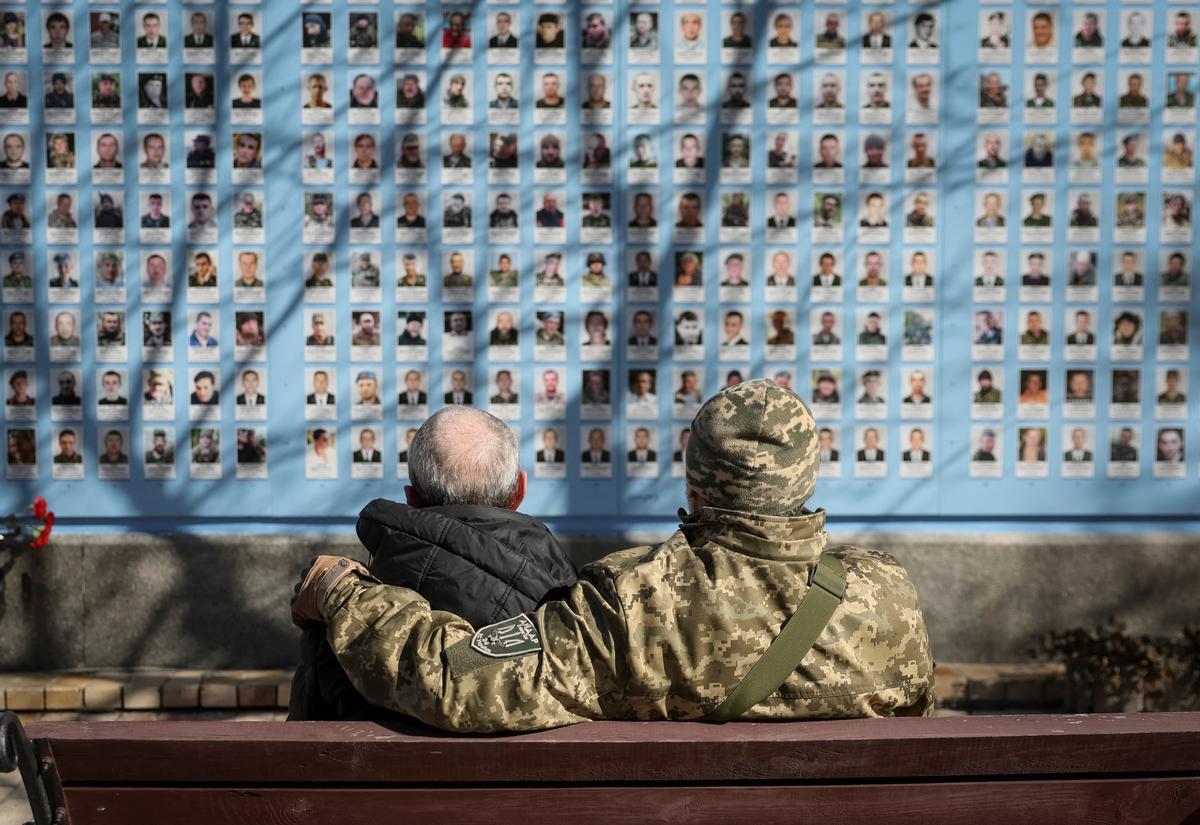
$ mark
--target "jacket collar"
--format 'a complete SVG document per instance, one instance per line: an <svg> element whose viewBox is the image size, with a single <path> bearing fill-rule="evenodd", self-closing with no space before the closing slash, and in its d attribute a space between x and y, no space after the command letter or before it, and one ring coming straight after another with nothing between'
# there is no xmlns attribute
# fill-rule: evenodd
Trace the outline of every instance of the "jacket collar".
<svg viewBox="0 0 1200 825"><path fill-rule="evenodd" d="M680 529L693 549L710 542L742 554L771 560L790 561L815 561L828 542L828 534L824 531L825 513L824 508L814 511L804 510L799 516L771 516L704 506L695 513L687 513L681 509L679 515L681 520Z"/></svg>

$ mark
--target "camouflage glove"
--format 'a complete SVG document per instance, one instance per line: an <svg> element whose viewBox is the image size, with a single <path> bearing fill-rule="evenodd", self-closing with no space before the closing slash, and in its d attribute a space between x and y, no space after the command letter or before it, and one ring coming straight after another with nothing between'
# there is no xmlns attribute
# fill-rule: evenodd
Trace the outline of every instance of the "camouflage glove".
<svg viewBox="0 0 1200 825"><path fill-rule="evenodd" d="M335 556L319 556L314 558L307 569L303 571L291 602L292 620L295 625L302 628L311 623L324 623L322 611L326 598L347 576L358 575L367 578L371 576L366 567L352 559Z"/></svg>

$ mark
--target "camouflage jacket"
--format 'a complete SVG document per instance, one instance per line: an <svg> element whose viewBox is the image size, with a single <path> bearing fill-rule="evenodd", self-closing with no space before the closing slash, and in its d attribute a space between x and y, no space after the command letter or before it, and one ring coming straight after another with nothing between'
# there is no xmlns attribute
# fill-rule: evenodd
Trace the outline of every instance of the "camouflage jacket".
<svg viewBox="0 0 1200 825"><path fill-rule="evenodd" d="M535 611L477 631L458 617L434 610L415 592L351 576L329 594L323 607L331 647L357 689L370 701L447 730L466 732L528 731L599 719L697 720L716 707L766 650L807 590L808 575L823 550L843 560L849 582L844 601L801 664L778 691L740 717L746 720L810 719L933 714L933 663L915 588L905 570L889 555L850 546L827 548L823 510L796 517L762 516L711 508L686 516L678 531L662 545L621 551L587 566L565 600L550 602Z"/></svg>

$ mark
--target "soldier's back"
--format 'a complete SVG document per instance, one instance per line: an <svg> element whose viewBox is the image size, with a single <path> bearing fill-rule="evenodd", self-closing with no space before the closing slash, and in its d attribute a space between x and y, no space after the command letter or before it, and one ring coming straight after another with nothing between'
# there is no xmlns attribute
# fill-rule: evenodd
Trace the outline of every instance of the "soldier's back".
<svg viewBox="0 0 1200 825"><path fill-rule="evenodd" d="M802 662L776 694L748 711L742 719L804 719L931 714L933 710L932 658L913 583L901 565L889 555L852 546L826 547L823 511L796 517L772 517L707 508L659 547L625 550L595 563L613 583L626 622L626 663L629 675L623 717L642 719L698 719L718 705L766 650L807 591L809 573L824 551L842 560L848 579L845 599Z"/></svg>

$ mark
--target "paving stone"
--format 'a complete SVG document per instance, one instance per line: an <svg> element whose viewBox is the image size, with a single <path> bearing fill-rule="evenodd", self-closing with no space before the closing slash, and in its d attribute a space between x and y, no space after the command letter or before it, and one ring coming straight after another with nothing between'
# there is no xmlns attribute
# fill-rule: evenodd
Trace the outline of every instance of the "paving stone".
<svg viewBox="0 0 1200 825"><path fill-rule="evenodd" d="M205 672L201 670L189 670L185 671L175 671L164 683L161 690L163 708L197 708L200 704L200 689Z"/></svg>
<svg viewBox="0 0 1200 825"><path fill-rule="evenodd" d="M123 690L123 708L127 710L144 710L157 709L162 706L162 688L167 680L165 676L160 675L156 676L138 674L131 677L125 684Z"/></svg>
<svg viewBox="0 0 1200 825"><path fill-rule="evenodd" d="M84 707L89 711L113 711L121 708L123 682L113 679L94 676L86 681L83 686L84 700Z"/></svg>
<svg viewBox="0 0 1200 825"><path fill-rule="evenodd" d="M290 704L290 697L292 686L292 676L289 674L277 683L277 696L276 703L278 708L288 708Z"/></svg>
<svg viewBox="0 0 1200 825"><path fill-rule="evenodd" d="M0 700L12 709L29 714L43 711L94 714L104 712L180 712L184 718L197 711L236 713L238 708L278 711L283 719L290 700L292 674L290 670L226 670L222 671L146 669L121 670L107 669L93 671L56 673L20 673L0 675ZM1062 706L1065 684L1064 667L1053 663L990 664L986 663L946 663L935 667L935 690L939 709L999 709L1009 707L1057 709Z"/></svg>
<svg viewBox="0 0 1200 825"><path fill-rule="evenodd" d="M264 670L262 671L239 671L227 672L230 677L238 680L238 699L237 704L239 708L276 708L278 700L278 686L283 674L277 670Z"/></svg>
<svg viewBox="0 0 1200 825"><path fill-rule="evenodd" d="M0 681L0 689L4 696L4 705L7 710L18 711L41 711L45 709L45 677L37 674L24 675L18 674L4 676Z"/></svg>
<svg viewBox="0 0 1200 825"><path fill-rule="evenodd" d="M965 701L967 678L954 666L938 665L934 672L936 701L939 707L960 704Z"/></svg>
<svg viewBox="0 0 1200 825"><path fill-rule="evenodd" d="M199 695L201 708L236 708L238 695L238 681L219 672L214 672L205 675L200 687Z"/></svg>
<svg viewBox="0 0 1200 825"><path fill-rule="evenodd" d="M90 681L90 677L74 675L64 675L51 678L46 687L46 711L76 711L84 709L84 685Z"/></svg>

